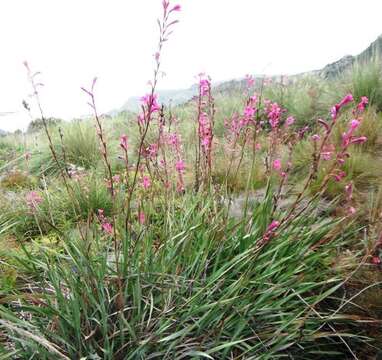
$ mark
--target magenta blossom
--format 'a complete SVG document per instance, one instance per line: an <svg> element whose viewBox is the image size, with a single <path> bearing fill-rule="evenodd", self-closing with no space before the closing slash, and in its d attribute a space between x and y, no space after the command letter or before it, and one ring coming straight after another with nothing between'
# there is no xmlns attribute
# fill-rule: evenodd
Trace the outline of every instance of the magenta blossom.
<svg viewBox="0 0 382 360"><path fill-rule="evenodd" d="M312 135L312 140L316 142L320 140L320 136L317 134Z"/></svg>
<svg viewBox="0 0 382 360"><path fill-rule="evenodd" d="M323 147L323 151L321 153L322 158L327 161L330 160L334 152L335 148L333 144L328 144Z"/></svg>
<svg viewBox="0 0 382 360"><path fill-rule="evenodd" d="M142 181L142 187L143 185L144 189L148 189L151 185L151 181L149 177L147 176L143 176Z"/></svg>
<svg viewBox="0 0 382 360"><path fill-rule="evenodd" d="M179 12L180 10L181 12L181 6L178 4L174 6L170 11L170 12L175 11Z"/></svg>
<svg viewBox="0 0 382 360"><path fill-rule="evenodd" d="M201 96L205 96L209 94L210 88L210 81L206 78L201 76L200 79L199 83L200 91Z"/></svg>
<svg viewBox="0 0 382 360"><path fill-rule="evenodd" d="M102 228L104 232L108 234L112 234L113 230L113 229L112 225L108 222L104 222L103 224L102 222Z"/></svg>
<svg viewBox="0 0 382 360"><path fill-rule="evenodd" d="M281 170L281 160L279 159L277 159L273 161L273 169L278 170L276 171Z"/></svg>
<svg viewBox="0 0 382 360"><path fill-rule="evenodd" d="M247 83L247 87L250 88L255 84L255 80L252 76L252 75L247 74L246 76L245 74L245 78Z"/></svg>
<svg viewBox="0 0 382 360"><path fill-rule="evenodd" d="M360 121L356 119L353 119L350 124L351 129L355 130L359 125L360 123Z"/></svg>
<svg viewBox="0 0 382 360"><path fill-rule="evenodd" d="M150 109L151 113L156 112L160 110L160 106L157 101L158 95L156 94L152 95L150 94L146 94L140 98L142 105L147 107L147 109Z"/></svg>
<svg viewBox="0 0 382 360"><path fill-rule="evenodd" d="M361 144L367 141L367 137L365 136L362 136L354 138L349 142L352 144Z"/></svg>
<svg viewBox="0 0 382 360"><path fill-rule="evenodd" d="M244 116L248 118L254 117L252 116L255 114L255 110L254 108L250 106L246 106L245 110L244 111Z"/></svg>
<svg viewBox="0 0 382 360"><path fill-rule="evenodd" d="M371 263L375 265L379 265L381 264L381 260L379 256L373 256L371 262L373 262Z"/></svg>
<svg viewBox="0 0 382 360"><path fill-rule="evenodd" d="M366 96L362 96L364 97L361 97L361 101L360 102L357 106L357 110L361 112L362 112L366 109L365 108L369 101L367 97Z"/></svg>
<svg viewBox="0 0 382 360"><path fill-rule="evenodd" d="M122 136L121 134L120 141L120 145L126 152L128 148L128 146L127 139L128 141L127 135L123 134Z"/></svg>
<svg viewBox="0 0 382 360"><path fill-rule="evenodd" d="M268 227L267 231L272 231L276 230L279 226L280 225L279 221L275 220L273 221L272 221L270 225Z"/></svg>
<svg viewBox="0 0 382 360"><path fill-rule="evenodd" d="M145 214L143 211L140 211L138 215L138 219L140 224L142 225L144 224L146 219Z"/></svg>
<svg viewBox="0 0 382 360"><path fill-rule="evenodd" d="M290 117L287 117L286 121L286 125L289 126L290 126L295 122L295 118L292 116L288 116Z"/></svg>
<svg viewBox="0 0 382 360"><path fill-rule="evenodd" d="M340 102L332 107L331 112L331 116L334 122L337 119L340 109L347 104L353 101L353 97L352 94L347 94Z"/></svg>
<svg viewBox="0 0 382 360"><path fill-rule="evenodd" d="M178 172L184 171L185 169L185 165L183 160L178 160L176 163L175 167Z"/></svg>
<svg viewBox="0 0 382 360"><path fill-rule="evenodd" d="M282 110L280 106L276 103L270 103L266 110L270 125L274 129L278 126L282 112Z"/></svg>
<svg viewBox="0 0 382 360"><path fill-rule="evenodd" d="M335 181L340 182L346 175L347 174L343 171L339 171L338 174L333 175L335 180Z"/></svg>
<svg viewBox="0 0 382 360"><path fill-rule="evenodd" d="M353 193L353 185L351 181L350 183L345 186L345 190L347 199L348 201L352 199Z"/></svg>

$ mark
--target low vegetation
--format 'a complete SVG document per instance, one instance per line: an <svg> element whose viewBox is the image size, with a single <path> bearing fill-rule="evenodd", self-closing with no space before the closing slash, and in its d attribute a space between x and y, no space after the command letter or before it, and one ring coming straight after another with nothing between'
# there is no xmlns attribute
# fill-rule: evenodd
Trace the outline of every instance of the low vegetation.
<svg viewBox="0 0 382 360"><path fill-rule="evenodd" d="M93 118L70 122L50 121L41 114L28 133L0 137L0 359L7 359L336 359L367 359L377 355L381 345L382 169L381 69L379 63L359 64L348 74L335 80L323 80L315 76L273 82L246 77L246 90L215 94L208 76L200 74L197 98L173 108L161 106L156 91L163 47L175 25L179 6L163 1L163 15L159 22L160 35L151 89L141 100L141 111L135 116L125 113L107 119L96 111L96 79L83 91L93 113ZM25 63L36 102L40 103L38 77Z"/></svg>

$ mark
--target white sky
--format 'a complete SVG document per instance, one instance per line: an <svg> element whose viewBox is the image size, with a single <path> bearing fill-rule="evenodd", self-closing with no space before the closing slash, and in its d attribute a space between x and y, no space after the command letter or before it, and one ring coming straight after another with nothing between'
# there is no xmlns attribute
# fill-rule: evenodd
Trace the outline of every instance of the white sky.
<svg viewBox="0 0 382 360"><path fill-rule="evenodd" d="M0 116L0 128L10 130L25 128L29 119L19 105L29 92L23 61L27 59L32 69L42 71L41 79L45 86L41 97L46 114L67 118L89 113L86 96L80 91L80 86L87 86L95 75L99 77L96 91L98 106L103 113L119 107L131 96L145 93L152 73L152 55L156 49L157 33L156 19L161 13L161 0L0 0L0 112L17 112L12 116ZM162 62L166 77L161 80L159 88L187 88L194 82L194 76L203 71L211 75L215 81L241 77L248 73L288 74L316 69L336 60L347 54L358 54L382 33L381 17L382 0L320 0L179 0L183 10L176 14L180 21L165 48Z"/></svg>

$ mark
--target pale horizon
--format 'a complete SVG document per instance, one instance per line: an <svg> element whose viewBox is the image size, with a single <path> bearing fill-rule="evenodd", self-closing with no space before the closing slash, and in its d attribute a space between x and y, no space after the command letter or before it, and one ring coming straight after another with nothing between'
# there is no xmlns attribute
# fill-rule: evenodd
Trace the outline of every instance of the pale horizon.
<svg viewBox="0 0 382 360"><path fill-rule="evenodd" d="M31 119L20 104L30 91L23 62L27 60L32 69L42 73L41 80L45 85L41 93L42 102L46 115L68 119L89 113L86 97L79 88L88 86L96 75L99 79L96 89L97 103L101 112L107 112L120 108L129 97L144 94L147 90L147 82L151 79L153 62L152 55L156 50L157 30L156 19L161 13L161 0L142 0L138 2L115 0L108 1L72 0L61 2L57 0L45 1L15 0L0 2L2 45L2 57L0 61L0 116L0 129L10 131L25 129ZM182 0L171 4L181 4L182 10L176 15L180 21L164 48L162 62L166 76L160 80L158 89L182 89L190 87L194 83L195 75L201 72L207 72L215 82L244 77L246 73L291 74L319 69L347 55L355 55L361 52L382 33L379 18L382 8L382 4L371 0L362 1L362 8L357 1L323 1L319 4L293 0L287 1L275 0L263 2L246 0L222 1ZM38 112L33 112L33 117L38 117Z"/></svg>

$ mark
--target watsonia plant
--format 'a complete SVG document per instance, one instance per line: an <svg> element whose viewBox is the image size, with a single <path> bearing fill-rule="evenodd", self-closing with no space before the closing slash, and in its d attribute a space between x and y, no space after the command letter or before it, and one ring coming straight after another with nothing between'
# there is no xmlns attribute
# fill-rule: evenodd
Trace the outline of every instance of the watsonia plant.
<svg viewBox="0 0 382 360"><path fill-rule="evenodd" d="M7 340L3 346L19 358L60 359L161 359L203 358L214 359L274 359L286 356L297 359L332 356L357 358L353 347L365 340L361 324L375 320L343 314L337 296L344 282L332 269L336 254L353 234L346 226L346 221L322 218L314 210L318 200L331 182L344 180L344 165L349 161L349 149L365 142L367 138L358 132L368 98L362 98L355 108L338 145L333 143L333 136L341 111L354 101L350 93L331 108L330 118L317 120L322 129L312 135L307 128L296 128L294 119L277 102L264 98L263 93L248 93L242 112L227 120L227 164L235 164L232 172L237 178L246 155L251 161L245 181L245 209L239 222L231 218L228 205L232 199L229 187L214 182L213 172L216 159L215 110L210 78L200 75L195 121L196 145L194 163L187 163L178 120L159 105L156 90L163 46L177 21L172 18L181 8L164 0L162 17L159 21L159 40L151 89L142 99L142 107L137 119L139 138L135 154L129 146L129 134L121 134L119 149L124 166L122 173L115 173L110 161L110 144L95 102L95 80L90 89L83 89L89 98L94 115L101 156L105 165L102 179L105 192L95 199L79 178L66 171L65 156L58 157L49 129L45 128L53 158L57 164L77 225L76 231L57 231L60 248L39 245L32 251L25 245L23 255L14 256L20 267L20 284L0 307L0 326ZM300 142L308 139L312 150L308 172L288 207L282 205L284 191L295 187L292 181L294 152ZM253 205L247 200L254 191L254 174L259 163L263 165L267 185L260 196L254 196ZM38 192L25 199L42 232L37 214L44 201ZM351 183L342 186L346 199L346 220L357 211L352 205L353 188ZM321 170L324 174L314 197L308 192ZM194 175L188 183L187 176L193 169ZM48 212L54 226L55 217Z"/></svg>

